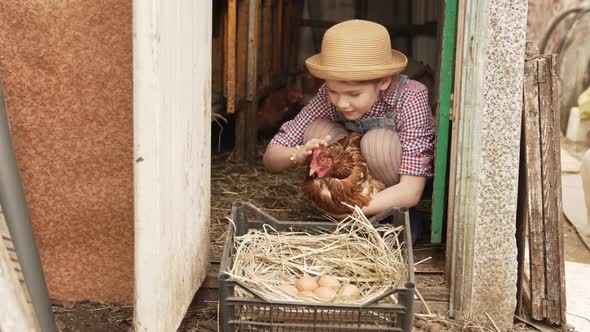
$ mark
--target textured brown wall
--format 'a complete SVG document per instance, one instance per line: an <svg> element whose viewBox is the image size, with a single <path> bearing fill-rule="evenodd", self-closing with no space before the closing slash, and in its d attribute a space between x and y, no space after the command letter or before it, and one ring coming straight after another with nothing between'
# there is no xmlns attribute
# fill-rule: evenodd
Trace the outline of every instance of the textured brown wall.
<svg viewBox="0 0 590 332"><path fill-rule="evenodd" d="M129 303L133 297L133 274L132 71L131 0L1 0L0 5L0 73L2 77L14 142L36 236L51 298L63 300L95 300Z"/></svg>

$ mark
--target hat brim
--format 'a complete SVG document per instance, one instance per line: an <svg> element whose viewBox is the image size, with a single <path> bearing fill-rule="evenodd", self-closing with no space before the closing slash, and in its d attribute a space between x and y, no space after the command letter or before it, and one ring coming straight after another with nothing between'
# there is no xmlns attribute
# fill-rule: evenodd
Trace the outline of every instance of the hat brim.
<svg viewBox="0 0 590 332"><path fill-rule="evenodd" d="M322 66L320 63L320 58L321 54L317 54L311 57L306 60L306 65L311 74L319 78L326 80L349 81L362 81L376 79L385 77L400 73L406 68L408 60L404 54L396 50L392 49L392 54L393 60L392 64L376 66L339 67Z"/></svg>

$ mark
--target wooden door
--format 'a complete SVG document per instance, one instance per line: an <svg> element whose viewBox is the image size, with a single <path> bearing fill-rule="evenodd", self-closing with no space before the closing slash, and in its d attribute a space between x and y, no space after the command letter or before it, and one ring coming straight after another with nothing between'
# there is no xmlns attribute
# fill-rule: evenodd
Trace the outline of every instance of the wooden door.
<svg viewBox="0 0 590 332"><path fill-rule="evenodd" d="M196 291L205 278L208 264L210 191L210 103L212 1L152 0L133 0L134 151L135 239L135 306L134 323L135 331L176 331Z"/></svg>

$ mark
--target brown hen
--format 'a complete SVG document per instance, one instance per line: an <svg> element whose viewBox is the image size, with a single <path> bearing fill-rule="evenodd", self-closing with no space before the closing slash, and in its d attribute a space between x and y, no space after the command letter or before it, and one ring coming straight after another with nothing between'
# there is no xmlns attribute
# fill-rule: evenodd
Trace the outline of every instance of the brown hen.
<svg viewBox="0 0 590 332"><path fill-rule="evenodd" d="M320 209L331 214L347 214L351 212L350 208L343 204L343 202L349 205L363 207L369 204L374 194L384 189L384 184L370 175L364 159L361 153L360 144L362 135L357 133L352 134L323 149L318 148L314 150L302 188L306 196Z"/></svg>

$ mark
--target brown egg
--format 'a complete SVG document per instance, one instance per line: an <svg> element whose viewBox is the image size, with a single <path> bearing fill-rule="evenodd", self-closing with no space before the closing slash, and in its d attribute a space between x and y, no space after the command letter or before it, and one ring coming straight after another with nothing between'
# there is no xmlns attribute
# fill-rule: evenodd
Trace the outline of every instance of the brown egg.
<svg viewBox="0 0 590 332"><path fill-rule="evenodd" d="M288 284L282 284L278 286L278 288L288 294L293 296L297 296L298 292L299 292L297 288L295 286Z"/></svg>
<svg viewBox="0 0 590 332"><path fill-rule="evenodd" d="M318 300L325 302L330 302L335 298L337 294L332 288L328 287L320 287L313 291L313 293Z"/></svg>
<svg viewBox="0 0 590 332"><path fill-rule="evenodd" d="M340 287L340 282L334 277L330 275L323 275L318 281L319 286L322 287L327 287L332 288L335 292L336 290L337 292Z"/></svg>
<svg viewBox="0 0 590 332"><path fill-rule="evenodd" d="M309 276L303 276L296 281L296 288L300 291L302 291L307 290L312 291L319 287L315 279Z"/></svg>
<svg viewBox="0 0 590 332"><path fill-rule="evenodd" d="M307 290L302 290L304 291L301 291L296 295L300 298L304 300L312 300L310 301L316 300L316 298L315 294L311 291Z"/></svg>
<svg viewBox="0 0 590 332"><path fill-rule="evenodd" d="M357 297L360 295L360 291L358 287L352 284L348 284L341 287L338 293L338 296L342 298L348 298L348 299Z"/></svg>

